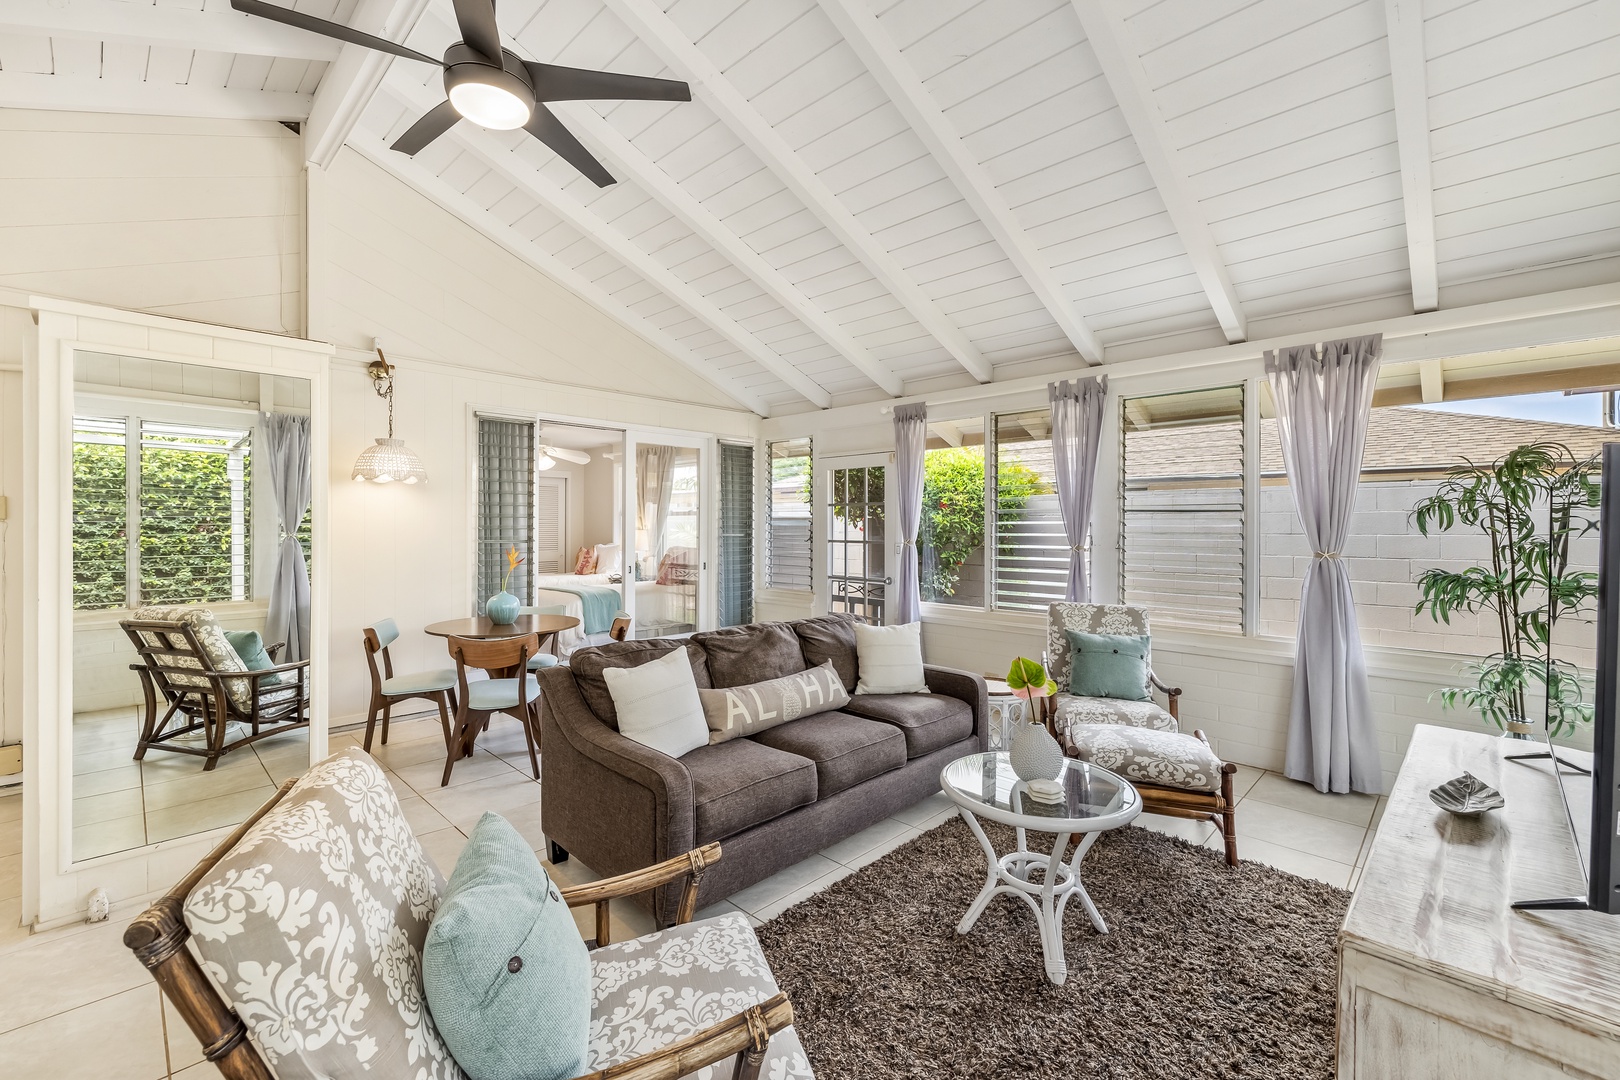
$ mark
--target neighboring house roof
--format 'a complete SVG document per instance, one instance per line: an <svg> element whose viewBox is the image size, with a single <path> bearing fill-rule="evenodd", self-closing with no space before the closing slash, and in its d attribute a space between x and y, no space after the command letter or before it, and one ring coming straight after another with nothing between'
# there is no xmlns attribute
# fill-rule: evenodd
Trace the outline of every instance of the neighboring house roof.
<svg viewBox="0 0 1620 1080"><path fill-rule="evenodd" d="M1363 462L1363 472L1439 474L1467 459L1479 464L1491 461L1518 446L1534 442L1558 442L1582 460L1596 453L1605 441L1620 441L1620 431L1596 426L1488 416L1406 407L1389 407L1372 410ZM1238 429L1235 424L1217 424L1202 428L1173 428L1132 434L1129 470L1131 477L1236 475ZM1275 419L1262 419L1260 434L1262 476L1282 476L1284 468Z"/></svg>

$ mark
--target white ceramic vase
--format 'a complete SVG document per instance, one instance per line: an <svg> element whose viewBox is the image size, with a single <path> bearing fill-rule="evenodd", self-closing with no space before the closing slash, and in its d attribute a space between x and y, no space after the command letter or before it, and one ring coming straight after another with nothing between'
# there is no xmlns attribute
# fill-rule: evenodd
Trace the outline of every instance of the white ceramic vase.
<svg viewBox="0 0 1620 1080"><path fill-rule="evenodd" d="M1042 722L1019 723L1009 751L1009 761L1015 773L1024 781L1040 779L1055 779L1062 770L1065 755L1058 741L1052 736Z"/></svg>

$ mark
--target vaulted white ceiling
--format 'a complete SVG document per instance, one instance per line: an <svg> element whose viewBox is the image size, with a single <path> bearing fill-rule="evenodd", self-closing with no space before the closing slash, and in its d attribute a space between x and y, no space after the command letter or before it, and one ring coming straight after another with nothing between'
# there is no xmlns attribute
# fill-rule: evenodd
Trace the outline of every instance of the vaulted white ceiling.
<svg viewBox="0 0 1620 1080"><path fill-rule="evenodd" d="M499 0L506 45L525 58L687 80L692 103L567 103L553 108L620 181L600 190L530 137L460 124L412 160L386 146L444 96L438 70L233 13L225 0L5 0L0 5L0 105L300 120L315 164L348 144L572 289L753 409L780 412L1025 375L1437 307L1615 280L1620 252L1620 3L1606 0L816 0ZM275 0L437 54L458 38L448 0Z"/></svg>

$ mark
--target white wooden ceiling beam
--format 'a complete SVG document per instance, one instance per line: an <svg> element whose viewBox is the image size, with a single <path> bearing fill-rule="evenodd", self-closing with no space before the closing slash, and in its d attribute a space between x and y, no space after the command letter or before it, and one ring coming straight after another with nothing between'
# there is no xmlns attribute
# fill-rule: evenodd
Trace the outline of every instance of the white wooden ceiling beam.
<svg viewBox="0 0 1620 1080"><path fill-rule="evenodd" d="M1443 361L1439 359L1427 359L1419 362L1421 400L1425 403L1438 403L1444 401L1444 382Z"/></svg>
<svg viewBox="0 0 1620 1080"><path fill-rule="evenodd" d="M300 122L308 117L313 97L295 93L193 85L112 82L95 78L0 71L0 107L48 110Z"/></svg>
<svg viewBox="0 0 1620 1080"><path fill-rule="evenodd" d="M694 43L690 42L653 0L605 0L605 4L670 68L693 86L693 90L739 140L767 166L781 181L951 355L976 380L984 384L993 378L992 368L977 346L842 203L827 185Z"/></svg>
<svg viewBox="0 0 1620 1080"><path fill-rule="evenodd" d="M978 216L1079 354L1091 365L1104 360L1104 347L1079 313L985 169L967 148L918 76L863 0L819 0L820 5Z"/></svg>
<svg viewBox="0 0 1620 1080"><path fill-rule="evenodd" d="M832 406L829 393L647 252L519 158L482 129L463 121L441 138L452 139L627 266L637 272L808 401L823 409ZM390 79L382 86L418 114L438 105L441 96L418 85Z"/></svg>
<svg viewBox="0 0 1620 1080"><path fill-rule="evenodd" d="M392 55L345 42L319 82L304 131L306 161L322 168L329 166L373 96L395 59ZM354 28L404 44L427 8L429 0L362 0L349 24Z"/></svg>
<svg viewBox="0 0 1620 1080"><path fill-rule="evenodd" d="M0 4L0 34L40 35L270 57L322 61L337 59L339 43L315 34L229 10L201 10L133 3L118 0L6 0Z"/></svg>
<svg viewBox="0 0 1620 1080"><path fill-rule="evenodd" d="M722 393L762 417L769 414L768 406L759 396L745 388L662 329L638 315L607 292L509 226L501 223L475 202L405 156L389 149L384 140L358 132L351 134L346 144L521 260L562 285L693 372Z"/></svg>
<svg viewBox="0 0 1620 1080"><path fill-rule="evenodd" d="M1407 241L1414 310L1419 313L1436 310L1439 306L1433 192L1431 136L1421 0L1384 0Z"/></svg>
<svg viewBox="0 0 1620 1080"><path fill-rule="evenodd" d="M895 397L903 393L901 378L875 357L825 311L692 196L594 110L583 102L557 102L550 107L620 175L629 177L693 231L749 276L756 284L796 316L881 389Z"/></svg>
<svg viewBox="0 0 1620 1080"><path fill-rule="evenodd" d="M1128 44L1128 31L1116 8L1106 0L1071 0L1109 86L1180 238L1228 342L1240 342L1247 338L1246 319L1228 271L1209 226L1208 219L1173 148L1165 120L1157 106L1138 54Z"/></svg>

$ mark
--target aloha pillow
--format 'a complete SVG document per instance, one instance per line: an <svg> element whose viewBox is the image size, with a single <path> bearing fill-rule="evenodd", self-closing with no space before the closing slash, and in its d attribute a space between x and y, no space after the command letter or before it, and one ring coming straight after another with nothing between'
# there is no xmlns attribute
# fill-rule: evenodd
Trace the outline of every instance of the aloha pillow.
<svg viewBox="0 0 1620 1080"><path fill-rule="evenodd" d="M924 676L919 622L892 626L874 626L857 622L854 626L859 680L855 690L855 695L913 693L929 693Z"/></svg>
<svg viewBox="0 0 1620 1080"><path fill-rule="evenodd" d="M265 645L259 632L251 630L225 630L224 635L227 640L249 671L267 670L276 666L266 649ZM279 673L261 678L259 682L260 688L279 685L284 681Z"/></svg>
<svg viewBox="0 0 1620 1080"><path fill-rule="evenodd" d="M1149 640L1147 636L1093 634L1066 629L1071 656L1069 693L1080 696L1146 701L1150 696L1148 689L1148 660Z"/></svg>
<svg viewBox="0 0 1620 1080"><path fill-rule="evenodd" d="M250 670L228 640L209 609L195 606L166 606L150 605L137 609L132 618L136 621L171 622L184 624L191 629L204 655L214 670L221 673L242 672ZM251 709L252 687L250 679L228 678L224 680L227 697L233 705L245 712ZM175 674L169 677L175 685L211 688L213 683L205 676L193 677ZM179 635L164 635L153 632L141 632L148 643L168 646L171 642L151 640L162 637L172 637L174 645L184 646L184 639ZM174 666L201 669L201 665L187 657L173 658Z"/></svg>
<svg viewBox="0 0 1620 1080"><path fill-rule="evenodd" d="M679 757L709 742L709 731L691 663L685 647L674 649L660 658L635 667L605 667L602 674L613 703L619 732L629 738L672 757Z"/></svg>
<svg viewBox="0 0 1620 1080"><path fill-rule="evenodd" d="M279 1080L306 1080L342 1076L399 1077L414 1080L463 1080L464 1076L441 1037L422 995L421 950L440 899L442 880L420 846L381 767L360 749L351 747L318 763L213 867L184 900L183 915L203 967L245 1023L250 1038Z"/></svg>
<svg viewBox="0 0 1620 1080"><path fill-rule="evenodd" d="M815 668L763 682L720 689L699 689L698 694L703 708L711 745L758 733L799 718L844 707L851 700L830 660Z"/></svg>
<svg viewBox="0 0 1620 1080"><path fill-rule="evenodd" d="M596 560L596 552L592 549L581 545L576 554L573 573L577 575L593 574Z"/></svg>
<svg viewBox="0 0 1620 1080"><path fill-rule="evenodd" d="M585 1073L591 1016L592 970L588 952L567 906L525 840L505 819L487 811L476 825L455 866L428 933L423 952L423 982L434 1021L459 1065L478 1080L565 1080Z"/></svg>

